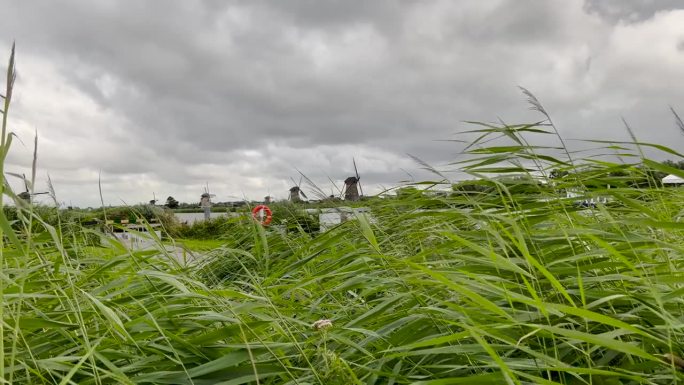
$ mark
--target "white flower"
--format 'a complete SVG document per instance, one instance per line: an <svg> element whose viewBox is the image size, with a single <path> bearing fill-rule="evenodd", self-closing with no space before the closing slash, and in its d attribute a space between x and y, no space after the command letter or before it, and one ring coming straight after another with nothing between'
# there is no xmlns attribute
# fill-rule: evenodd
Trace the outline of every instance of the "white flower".
<svg viewBox="0 0 684 385"><path fill-rule="evenodd" d="M332 321L329 319L320 319L312 324L312 327L317 330L328 328L333 326Z"/></svg>

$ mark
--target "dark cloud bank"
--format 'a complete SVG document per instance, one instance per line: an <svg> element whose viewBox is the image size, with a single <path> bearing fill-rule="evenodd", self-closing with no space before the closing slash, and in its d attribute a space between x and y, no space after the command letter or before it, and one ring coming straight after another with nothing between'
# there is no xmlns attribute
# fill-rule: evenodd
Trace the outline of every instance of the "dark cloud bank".
<svg viewBox="0 0 684 385"><path fill-rule="evenodd" d="M132 2L75 0L59 2L24 0L5 4L0 32L0 52L8 52L12 39L17 40L20 74L11 127L27 145L16 145L9 164L19 171L29 165L32 132L39 130L41 169L51 174L61 200L81 205L98 205L97 176L101 169L107 203L135 203L151 199L152 192L184 201L195 201L207 181L221 200L258 199L268 194L283 198L298 168L329 190L328 176L338 182L352 173L352 156L356 158L370 193L408 178L406 171L420 178L419 166L404 154L411 153L439 166L456 159L463 145L439 140L458 138L458 133L470 128L465 120L527 122L542 118L529 110L517 86L526 86L542 100L565 138L628 139L620 117L628 120L640 138L682 149L684 144L667 106L684 111L684 90L674 85L684 74L684 11L679 1L396 1L293 1L207 2L165 1Z"/></svg>

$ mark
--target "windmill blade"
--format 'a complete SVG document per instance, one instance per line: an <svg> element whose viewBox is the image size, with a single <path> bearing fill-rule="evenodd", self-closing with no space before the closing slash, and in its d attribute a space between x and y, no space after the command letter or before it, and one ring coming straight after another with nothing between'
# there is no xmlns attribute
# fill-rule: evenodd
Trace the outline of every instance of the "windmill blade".
<svg viewBox="0 0 684 385"><path fill-rule="evenodd" d="M209 188L208 182L205 182L206 186L205 184L205 193L209 195L209 198L217 196L214 194L212 194L208 191L210 191Z"/></svg>
<svg viewBox="0 0 684 385"><path fill-rule="evenodd" d="M340 192L339 199L343 199L346 193L347 187L346 183L343 182L343 187L339 190Z"/></svg>
<svg viewBox="0 0 684 385"><path fill-rule="evenodd" d="M304 199L308 199L308 198L305 193L301 190L299 190L299 192Z"/></svg>
<svg viewBox="0 0 684 385"><path fill-rule="evenodd" d="M314 193L318 199L322 200L327 197L325 193L309 178L299 170L297 168L297 170L300 174L301 179L302 179L307 182L309 186L314 192Z"/></svg>
<svg viewBox="0 0 684 385"><path fill-rule="evenodd" d="M358 188L359 186L360 195L362 196L364 195L360 181L360 176L358 172L357 166L356 165L354 157L353 159L353 163L357 180Z"/></svg>

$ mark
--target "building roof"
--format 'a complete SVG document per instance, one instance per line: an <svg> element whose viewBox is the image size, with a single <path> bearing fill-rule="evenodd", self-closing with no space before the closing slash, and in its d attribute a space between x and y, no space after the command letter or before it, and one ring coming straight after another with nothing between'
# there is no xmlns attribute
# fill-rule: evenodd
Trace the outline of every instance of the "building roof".
<svg viewBox="0 0 684 385"><path fill-rule="evenodd" d="M684 178L677 176L673 174L670 174L663 178L662 181L663 184L684 184Z"/></svg>

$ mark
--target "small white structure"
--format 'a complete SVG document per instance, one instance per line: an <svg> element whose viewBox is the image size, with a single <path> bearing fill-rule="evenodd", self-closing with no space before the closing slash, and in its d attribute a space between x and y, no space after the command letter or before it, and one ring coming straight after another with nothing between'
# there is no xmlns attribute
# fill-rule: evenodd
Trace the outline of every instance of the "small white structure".
<svg viewBox="0 0 684 385"><path fill-rule="evenodd" d="M370 223L374 223L374 218L370 216L371 210L367 207L360 207L354 208L343 206L343 207L312 209L306 209L307 214L313 215L318 214L319 218L320 232L323 233L343 222L350 220L355 219L358 214L366 215Z"/></svg>
<svg viewBox="0 0 684 385"><path fill-rule="evenodd" d="M684 185L684 178L677 176L673 174L670 174L663 178L662 181L663 185L673 185L680 186Z"/></svg>

